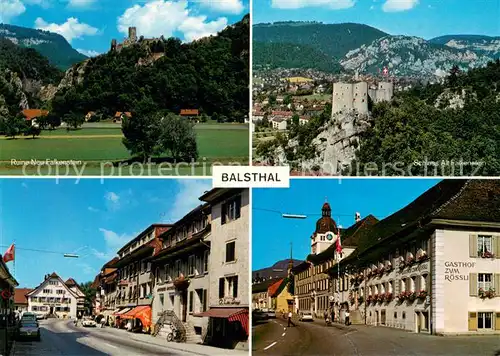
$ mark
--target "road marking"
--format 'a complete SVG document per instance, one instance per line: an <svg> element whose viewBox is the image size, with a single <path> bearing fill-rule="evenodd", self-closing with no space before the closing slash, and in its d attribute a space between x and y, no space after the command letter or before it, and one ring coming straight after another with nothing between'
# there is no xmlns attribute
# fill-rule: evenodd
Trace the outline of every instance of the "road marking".
<svg viewBox="0 0 500 356"><path fill-rule="evenodd" d="M277 342L274 342L268 346L262 350L266 350L274 346Z"/></svg>
<svg viewBox="0 0 500 356"><path fill-rule="evenodd" d="M286 327L285 327L282 329L286 331Z"/></svg>
<svg viewBox="0 0 500 356"><path fill-rule="evenodd" d="M115 348L119 348L117 346L104 342L104 344L110 347Z"/></svg>
<svg viewBox="0 0 500 356"><path fill-rule="evenodd" d="M282 337L284 337L286 333L284 333L283 332Z"/></svg>

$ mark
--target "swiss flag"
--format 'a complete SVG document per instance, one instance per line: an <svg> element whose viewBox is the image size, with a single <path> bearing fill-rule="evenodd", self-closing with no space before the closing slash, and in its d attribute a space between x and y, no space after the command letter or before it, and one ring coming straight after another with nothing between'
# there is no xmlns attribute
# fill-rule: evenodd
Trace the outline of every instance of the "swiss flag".
<svg viewBox="0 0 500 356"><path fill-rule="evenodd" d="M340 255L342 252L341 240L340 236L340 232L338 229L336 244L336 252Z"/></svg>
<svg viewBox="0 0 500 356"><path fill-rule="evenodd" d="M384 67L383 71L383 75L386 76L388 75L388 71L389 72L387 67Z"/></svg>
<svg viewBox="0 0 500 356"><path fill-rule="evenodd" d="M6 251L3 257L3 261L6 263L15 259L15 246L13 243Z"/></svg>

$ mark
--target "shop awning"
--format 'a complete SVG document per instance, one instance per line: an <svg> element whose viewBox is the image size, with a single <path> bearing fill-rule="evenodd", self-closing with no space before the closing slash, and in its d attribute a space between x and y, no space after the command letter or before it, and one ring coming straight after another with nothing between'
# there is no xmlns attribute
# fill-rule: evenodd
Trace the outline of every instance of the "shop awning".
<svg viewBox="0 0 500 356"><path fill-rule="evenodd" d="M143 327L151 327L152 311L151 306L139 306L134 308L126 313L120 316L124 319L137 319L141 320Z"/></svg>
<svg viewBox="0 0 500 356"><path fill-rule="evenodd" d="M133 308L125 308L113 314L114 315L121 316L125 313L126 313L132 309Z"/></svg>
<svg viewBox="0 0 500 356"><path fill-rule="evenodd" d="M249 329L248 331L249 321L249 314L248 309L240 308L212 308L207 311L198 315L205 317L217 318L221 318L228 319L229 322L239 321L241 325L245 330L247 335L249 335Z"/></svg>

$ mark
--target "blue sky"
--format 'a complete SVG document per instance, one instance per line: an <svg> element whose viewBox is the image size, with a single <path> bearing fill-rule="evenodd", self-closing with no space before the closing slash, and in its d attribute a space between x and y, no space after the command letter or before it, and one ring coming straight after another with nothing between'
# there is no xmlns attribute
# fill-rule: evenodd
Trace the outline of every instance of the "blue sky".
<svg viewBox="0 0 500 356"><path fill-rule="evenodd" d="M344 180L328 179L295 179L290 181L290 189L253 189L252 208L252 256L253 261L252 270L268 267L280 260L290 257L290 242L293 242L293 258L304 260L310 252L310 237L315 229L316 222L321 216L321 210L326 198L332 209L332 218L336 221L337 225L346 228L354 223L355 212L359 212L362 218L370 214L381 219L404 207L428 189L438 183L440 180L416 179L348 179ZM309 216L305 219L284 219L279 212Z"/></svg>
<svg viewBox="0 0 500 356"><path fill-rule="evenodd" d="M147 38L164 36L167 38L173 36L178 37L185 41L189 41L218 32L228 25L236 22L249 12L248 0L113 0L0 0L0 22L26 27L44 29L62 34L73 47L85 54L103 53L109 50L111 39L116 38L120 43L127 34L127 27L136 25L138 36L143 35Z"/></svg>
<svg viewBox="0 0 500 356"><path fill-rule="evenodd" d="M421 37L426 39L449 34L478 34L494 36L500 36L500 0L495 0L253 0L253 23L284 21L317 21L327 23L336 23L353 22L367 24L393 35L409 35Z"/></svg>
<svg viewBox="0 0 500 356"><path fill-rule="evenodd" d="M116 251L127 242L150 225L157 222L171 223L176 221L200 203L198 199L205 191L211 189L211 180L133 179L116 179L104 180L103 185L99 179L81 179L77 185L75 180L59 180L58 185L54 179L1 179L0 184L0 245L3 253L8 245L15 242L17 247L15 267L13 262L8 263L9 269L13 272L21 287L35 287L42 281L44 274L55 272L65 279L71 277L80 283L93 280L103 264L115 256ZM24 250L22 248L80 254L80 259L65 258L60 254L45 253Z"/></svg>

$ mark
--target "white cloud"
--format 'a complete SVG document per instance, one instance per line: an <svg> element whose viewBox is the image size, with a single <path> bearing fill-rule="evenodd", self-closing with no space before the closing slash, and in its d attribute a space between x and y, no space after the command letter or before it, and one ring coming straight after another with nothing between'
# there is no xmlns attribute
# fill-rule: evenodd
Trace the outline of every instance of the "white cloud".
<svg viewBox="0 0 500 356"><path fill-rule="evenodd" d="M224 13L236 14L240 14L244 10L244 6L241 0L198 0L202 7L205 7L217 12Z"/></svg>
<svg viewBox="0 0 500 356"><path fill-rule="evenodd" d="M351 8L356 4L356 0L272 0L270 5L274 8L287 9L296 9L308 7L324 7L329 8L335 10Z"/></svg>
<svg viewBox="0 0 500 356"><path fill-rule="evenodd" d="M103 235L104 240L105 244L105 251L99 251L95 249L92 250L94 255L98 258L107 261L112 259L116 255L118 250L131 240L136 236L136 234L132 235L123 234L119 235L119 234L113 231L102 228L98 229Z"/></svg>
<svg viewBox="0 0 500 356"><path fill-rule="evenodd" d="M77 8L83 8L91 5L95 3L97 1L95 0L69 0L68 6L70 7Z"/></svg>
<svg viewBox="0 0 500 356"><path fill-rule="evenodd" d="M51 0L24 0L25 5L26 4L35 5L41 6L43 8L47 8L51 7Z"/></svg>
<svg viewBox="0 0 500 356"><path fill-rule="evenodd" d="M410 10L417 6L419 4L419 0L385 0L387 1L383 4L382 8L384 12L397 12Z"/></svg>
<svg viewBox="0 0 500 356"><path fill-rule="evenodd" d="M8 23L11 19L20 15L26 11L26 8L23 3L19 0L0 0L0 23Z"/></svg>
<svg viewBox="0 0 500 356"><path fill-rule="evenodd" d="M68 42L70 42L74 39L82 38L84 36L92 36L98 34L98 29L84 23L80 23L78 19L72 17L68 18L66 22L62 24L48 23L40 17L35 20L35 28L57 33L58 33L65 37Z"/></svg>
<svg viewBox="0 0 500 356"><path fill-rule="evenodd" d="M194 208L202 204L199 199L200 196L204 194L205 191L209 191L212 187L212 182L209 180L202 180L184 179L176 181L179 183L180 187L172 204L169 204L170 209L165 212L163 217L165 222L171 223L175 222L181 218Z"/></svg>
<svg viewBox="0 0 500 356"><path fill-rule="evenodd" d="M227 19L223 17L214 21L206 22L207 17L192 15L191 11L188 7L188 2L184 0L178 1L158 0L148 2L142 6L137 4L127 10L118 19L118 30L127 36L129 27L133 26L137 28L138 35L142 35L146 37L158 37L162 35L166 37L174 36L174 32L179 31L183 33L186 40L190 40L214 34L224 28L227 24Z"/></svg>
<svg viewBox="0 0 500 356"><path fill-rule="evenodd" d="M96 212L96 213L100 211L100 210L91 206L89 206L88 209L90 212Z"/></svg>
<svg viewBox="0 0 500 356"><path fill-rule="evenodd" d="M77 49L77 51L84 55L88 57L95 57L100 55L101 53L98 52L93 50Z"/></svg>
<svg viewBox="0 0 500 356"><path fill-rule="evenodd" d="M179 28L179 30L183 32L186 40L188 41L192 41L200 38L207 37L220 31L227 26L227 20L224 16L214 21L206 22L206 16L198 16L194 17L187 18Z"/></svg>
<svg viewBox="0 0 500 356"><path fill-rule="evenodd" d="M108 209L109 210L115 211L119 209L121 205L121 201L119 195L113 192L107 192L104 197L105 198L105 202Z"/></svg>

